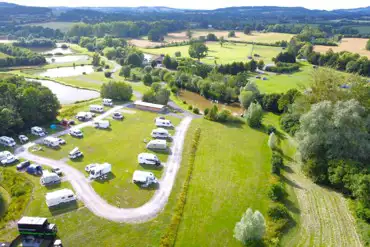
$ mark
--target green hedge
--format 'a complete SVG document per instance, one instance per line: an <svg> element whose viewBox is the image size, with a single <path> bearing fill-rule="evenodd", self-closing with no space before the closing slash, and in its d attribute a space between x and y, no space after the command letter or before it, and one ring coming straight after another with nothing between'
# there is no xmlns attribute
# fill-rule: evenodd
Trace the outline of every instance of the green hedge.
<svg viewBox="0 0 370 247"><path fill-rule="evenodd" d="M196 153L198 147L201 131L199 127L195 132L190 152L188 172L185 179L184 183L175 208L174 214L172 217L169 227L161 238L160 247L167 247L174 246L179 226L183 215L184 209L186 202L187 194L190 182L192 175Z"/></svg>

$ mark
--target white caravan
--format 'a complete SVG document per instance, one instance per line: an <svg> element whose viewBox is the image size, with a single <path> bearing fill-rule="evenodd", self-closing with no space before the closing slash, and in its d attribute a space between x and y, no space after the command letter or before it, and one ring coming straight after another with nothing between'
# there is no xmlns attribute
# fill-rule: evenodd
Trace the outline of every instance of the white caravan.
<svg viewBox="0 0 370 247"><path fill-rule="evenodd" d="M90 169L90 173L89 178L91 179L95 179L107 174L111 172L111 164L107 163L103 163L105 164L98 164Z"/></svg>
<svg viewBox="0 0 370 247"><path fill-rule="evenodd" d="M76 159L83 156L83 154L79 149L78 147L74 148L69 154L69 158L72 159Z"/></svg>
<svg viewBox="0 0 370 247"><path fill-rule="evenodd" d="M0 152L0 161L1 165L5 165L14 163L14 162L18 161L18 158L11 153L12 152L6 151L2 151L4 152Z"/></svg>
<svg viewBox="0 0 370 247"><path fill-rule="evenodd" d="M16 143L13 138L5 136L1 136L0 139L0 144L5 146L8 147L12 147L16 146Z"/></svg>
<svg viewBox="0 0 370 247"><path fill-rule="evenodd" d="M52 192L46 194L46 203L48 207L51 207L56 206L63 203L66 203L78 200L72 190L68 189L63 189L61 190L60 190Z"/></svg>
<svg viewBox="0 0 370 247"><path fill-rule="evenodd" d="M151 136L154 138L160 138L164 139L169 138L171 137L168 131L169 130L167 130L163 128L156 128L158 129L154 129L151 133Z"/></svg>
<svg viewBox="0 0 370 247"><path fill-rule="evenodd" d="M161 163L157 156L153 154L149 153L142 153L138 155L138 163L141 164L151 165L160 166L161 164Z"/></svg>
<svg viewBox="0 0 370 247"><path fill-rule="evenodd" d="M60 183L61 181L61 179L56 173L52 172L44 171L40 180L42 185L46 185L45 186L53 184Z"/></svg>
<svg viewBox="0 0 370 247"><path fill-rule="evenodd" d="M46 133L43 128L36 126L35 126L31 128L31 134L42 137L47 135L46 134Z"/></svg>
<svg viewBox="0 0 370 247"><path fill-rule="evenodd" d="M107 120L102 120L94 122L94 124L95 128L106 129L110 127L110 122Z"/></svg>
<svg viewBox="0 0 370 247"><path fill-rule="evenodd" d="M166 150L167 148L167 144L166 140L151 140L146 146L147 149L153 149L162 150Z"/></svg>
<svg viewBox="0 0 370 247"><path fill-rule="evenodd" d="M91 112L79 112L76 116L76 118L80 121L88 121L92 120L94 116L93 115Z"/></svg>
<svg viewBox="0 0 370 247"><path fill-rule="evenodd" d="M104 98L103 101L103 105L106 106L113 106L113 102L112 99L110 99Z"/></svg>
<svg viewBox="0 0 370 247"><path fill-rule="evenodd" d="M104 111L104 107L100 105L90 105L90 111L92 112L103 113Z"/></svg>
<svg viewBox="0 0 370 247"><path fill-rule="evenodd" d="M144 184L141 186L146 187L147 187L152 184L157 184L158 182L158 181L154 175L153 173L149 172L136 170L133 175L133 180L132 178L133 183L135 183Z"/></svg>
<svg viewBox="0 0 370 247"><path fill-rule="evenodd" d="M170 120L168 120L161 118L156 118L155 123L156 126L159 127L163 127L172 128L174 127Z"/></svg>
<svg viewBox="0 0 370 247"><path fill-rule="evenodd" d="M60 143L60 140L58 138L52 137L46 137L45 139L44 137L43 144L49 147L55 148L59 147Z"/></svg>

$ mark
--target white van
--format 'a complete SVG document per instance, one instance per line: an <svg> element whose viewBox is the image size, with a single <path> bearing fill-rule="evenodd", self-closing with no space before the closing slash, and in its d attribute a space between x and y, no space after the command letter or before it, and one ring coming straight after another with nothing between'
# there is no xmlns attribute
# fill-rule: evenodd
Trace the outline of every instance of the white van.
<svg viewBox="0 0 370 247"><path fill-rule="evenodd" d="M155 123L157 127L163 127L172 128L174 127L170 120L168 120L160 118L156 118Z"/></svg>
<svg viewBox="0 0 370 247"><path fill-rule="evenodd" d="M105 164L97 164L90 169L89 171L90 173L89 178L91 179L95 179L107 174L111 172L111 164L107 163L103 163Z"/></svg>
<svg viewBox="0 0 370 247"><path fill-rule="evenodd" d="M102 120L94 122L94 124L95 128L106 129L110 127L110 122L107 120Z"/></svg>
<svg viewBox="0 0 370 247"><path fill-rule="evenodd" d="M167 144L166 140L151 140L146 146L147 149L152 149L163 150L167 150Z"/></svg>
<svg viewBox="0 0 370 247"><path fill-rule="evenodd" d="M2 151L4 152L0 152L0 161L1 165L5 165L14 163L14 162L18 161L18 158L11 153L12 152L6 151Z"/></svg>
<svg viewBox="0 0 370 247"><path fill-rule="evenodd" d="M5 136L1 136L0 139L0 144L5 146L8 147L12 147L16 146L16 143L13 138Z"/></svg>
<svg viewBox="0 0 370 247"><path fill-rule="evenodd" d="M113 102L112 99L104 98L103 101L103 105L106 106L113 106Z"/></svg>
<svg viewBox="0 0 370 247"><path fill-rule="evenodd" d="M151 165L160 166L161 164L161 163L157 156L153 154L149 153L142 153L138 155L138 163L141 164Z"/></svg>
<svg viewBox="0 0 370 247"><path fill-rule="evenodd" d="M42 137L47 135L46 134L46 133L43 128L36 126L35 126L31 128L31 134Z"/></svg>
<svg viewBox="0 0 370 247"><path fill-rule="evenodd" d="M151 133L151 136L154 138L161 138L165 139L170 137L170 135L168 131L169 130L167 130L163 128L156 128L158 129L154 129Z"/></svg>
<svg viewBox="0 0 370 247"><path fill-rule="evenodd" d="M158 181L154 175L153 173L149 172L136 170L133 175L133 180L132 178L133 183L136 183L143 184L143 187L148 187L149 185L158 183Z"/></svg>
<svg viewBox="0 0 370 247"><path fill-rule="evenodd" d="M59 147L60 143L60 140L58 138L52 137L46 137L45 139L44 137L43 144L49 147L55 148Z"/></svg>
<svg viewBox="0 0 370 247"><path fill-rule="evenodd" d="M42 185L46 185L45 186L53 184L60 183L61 181L61 179L56 173L52 172L44 171L40 180Z"/></svg>
<svg viewBox="0 0 370 247"><path fill-rule="evenodd" d="M46 203L48 207L51 207L56 206L63 203L66 203L78 200L72 190L68 189L63 189L61 190L60 190L52 192L46 194Z"/></svg>
<svg viewBox="0 0 370 247"><path fill-rule="evenodd" d="M92 112L103 113L104 111L104 107L100 105L90 105L90 111Z"/></svg>

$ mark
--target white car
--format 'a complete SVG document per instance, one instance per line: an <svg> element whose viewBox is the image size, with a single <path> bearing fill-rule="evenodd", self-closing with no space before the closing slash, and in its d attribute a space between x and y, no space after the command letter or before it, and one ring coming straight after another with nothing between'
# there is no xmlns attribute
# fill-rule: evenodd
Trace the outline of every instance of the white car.
<svg viewBox="0 0 370 247"><path fill-rule="evenodd" d="M23 135L19 135L19 137L18 137L20 142L23 144L24 143L28 142L29 140L27 136Z"/></svg>
<svg viewBox="0 0 370 247"><path fill-rule="evenodd" d="M79 138L83 137L83 134L81 130L77 129L71 129L70 131L70 135L75 137L79 137Z"/></svg>
<svg viewBox="0 0 370 247"><path fill-rule="evenodd" d="M61 138L57 138L59 142L60 145L62 145L66 144L66 141L65 140Z"/></svg>
<svg viewBox="0 0 370 247"><path fill-rule="evenodd" d="M97 164L90 164L86 166L85 169L86 172L90 172L91 170L97 166Z"/></svg>

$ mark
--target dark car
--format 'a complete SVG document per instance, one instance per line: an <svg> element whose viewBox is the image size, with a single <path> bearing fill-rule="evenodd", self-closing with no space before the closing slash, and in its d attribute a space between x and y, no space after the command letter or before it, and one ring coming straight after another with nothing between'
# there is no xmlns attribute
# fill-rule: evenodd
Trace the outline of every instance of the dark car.
<svg viewBox="0 0 370 247"><path fill-rule="evenodd" d="M16 168L18 171L22 170L26 168L31 165L30 161L24 161L22 162L16 166Z"/></svg>

